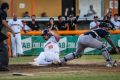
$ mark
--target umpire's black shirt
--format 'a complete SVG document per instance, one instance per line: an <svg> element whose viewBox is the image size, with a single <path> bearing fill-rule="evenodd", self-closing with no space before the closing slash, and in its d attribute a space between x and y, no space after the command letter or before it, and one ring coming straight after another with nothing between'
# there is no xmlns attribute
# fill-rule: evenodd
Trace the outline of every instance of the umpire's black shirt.
<svg viewBox="0 0 120 80"><path fill-rule="evenodd" d="M3 27L2 20L6 20L7 15L6 12L1 9L0 10L0 33Z"/></svg>
<svg viewBox="0 0 120 80"><path fill-rule="evenodd" d="M6 12L1 9L0 10L0 41L2 41L8 38L7 37L5 34L1 33L1 31L3 27L2 20L6 20L7 14Z"/></svg>

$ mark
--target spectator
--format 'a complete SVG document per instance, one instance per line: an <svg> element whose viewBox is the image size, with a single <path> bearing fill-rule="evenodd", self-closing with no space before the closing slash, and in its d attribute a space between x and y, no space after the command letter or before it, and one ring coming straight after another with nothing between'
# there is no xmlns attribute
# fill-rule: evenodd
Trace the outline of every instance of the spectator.
<svg viewBox="0 0 120 80"><path fill-rule="evenodd" d="M56 23L57 25L58 30L67 30L66 21L63 21L63 20L62 16L58 16L58 22Z"/></svg>
<svg viewBox="0 0 120 80"><path fill-rule="evenodd" d="M73 15L69 15L69 16L68 18L69 11L68 13L69 9L67 8L66 7L65 15L66 27L67 25L67 30L77 30L78 22L78 20L79 16L76 16L76 19Z"/></svg>
<svg viewBox="0 0 120 80"><path fill-rule="evenodd" d="M71 9L67 8L65 10L65 16L70 16L71 15L75 16L75 11L73 7Z"/></svg>
<svg viewBox="0 0 120 80"><path fill-rule="evenodd" d="M73 6L69 11L69 8L66 8L65 11L65 16L70 16L71 15L75 16L75 12Z"/></svg>
<svg viewBox="0 0 120 80"><path fill-rule="evenodd" d="M114 14L114 21L111 22L114 24L115 29L120 29L120 22L118 20L118 14Z"/></svg>
<svg viewBox="0 0 120 80"><path fill-rule="evenodd" d="M40 30L40 27L38 22L36 22L36 15L32 15L31 17L32 21L28 23L28 26L33 30Z"/></svg>
<svg viewBox="0 0 120 80"><path fill-rule="evenodd" d="M107 11L109 12L104 16L103 22L107 23L109 27L114 28L115 28L113 23L112 22L112 18L111 20L112 16L112 15L111 11Z"/></svg>
<svg viewBox="0 0 120 80"><path fill-rule="evenodd" d="M44 13L41 13L41 17L48 17L46 12L42 12Z"/></svg>
<svg viewBox="0 0 120 80"><path fill-rule="evenodd" d="M86 17L93 17L96 13L97 12L93 9L93 5L90 5L89 8L91 9L89 9L87 14L83 16Z"/></svg>
<svg viewBox="0 0 120 80"><path fill-rule="evenodd" d="M0 7L0 71L9 71L8 66L9 60L8 55L8 51L7 46L4 42L5 39L6 41L7 37L7 36L1 32L1 31L3 27L7 28L11 33L12 31L13 36L14 34L14 33L12 29L11 29L7 23L6 19L7 15L7 10L8 12L9 7L8 3L2 3Z"/></svg>
<svg viewBox="0 0 120 80"><path fill-rule="evenodd" d="M98 20L98 16L94 16L94 20L90 23L90 27L91 31L93 29L99 28L100 21L99 23Z"/></svg>
<svg viewBox="0 0 120 80"><path fill-rule="evenodd" d="M77 30L78 24L78 20L77 22L78 18L78 15L75 19L75 17L72 16L74 15L70 15L68 20L67 21L66 26L67 24L67 30ZM66 17L66 19L67 19L67 18Z"/></svg>
<svg viewBox="0 0 120 80"><path fill-rule="evenodd" d="M24 20L22 20L23 28L24 32L26 33L32 30L31 29L27 24L28 23Z"/></svg>
<svg viewBox="0 0 120 80"><path fill-rule="evenodd" d="M112 16L112 9L110 7L109 9L106 15L105 15L103 20L111 20Z"/></svg>
<svg viewBox="0 0 120 80"><path fill-rule="evenodd" d="M14 30L15 36L12 34L11 35L11 39L12 53L13 58L14 57L23 55L23 52L21 40L21 36L20 32L23 26L21 20L19 20L18 21L17 16L16 14L13 15L13 19L8 21L8 25L9 25L11 29L12 27L13 32Z"/></svg>
<svg viewBox="0 0 120 80"><path fill-rule="evenodd" d="M27 10L24 14L23 12L23 17L25 18L29 18L30 16L29 17L29 12Z"/></svg>
<svg viewBox="0 0 120 80"><path fill-rule="evenodd" d="M49 20L48 28L49 30L53 30L58 31L57 25L54 23L54 18L51 17Z"/></svg>

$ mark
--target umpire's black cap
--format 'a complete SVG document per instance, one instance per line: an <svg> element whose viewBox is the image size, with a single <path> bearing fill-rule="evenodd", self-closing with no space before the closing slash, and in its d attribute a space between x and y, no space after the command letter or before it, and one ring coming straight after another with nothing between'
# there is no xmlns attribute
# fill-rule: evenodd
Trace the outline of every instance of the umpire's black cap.
<svg viewBox="0 0 120 80"><path fill-rule="evenodd" d="M1 7L2 10L7 8L8 10L9 8L9 4L5 2L3 3L2 3L0 7Z"/></svg>

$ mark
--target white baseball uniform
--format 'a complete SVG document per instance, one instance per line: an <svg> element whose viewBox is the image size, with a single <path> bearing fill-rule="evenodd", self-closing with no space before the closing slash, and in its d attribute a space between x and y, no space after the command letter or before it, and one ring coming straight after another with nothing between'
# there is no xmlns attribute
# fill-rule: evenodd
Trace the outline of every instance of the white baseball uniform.
<svg viewBox="0 0 120 80"><path fill-rule="evenodd" d="M23 25L22 24L21 20L18 20L14 21L13 19L9 21L8 24L12 29L14 31L15 35L14 37L12 33L11 36L11 42L12 46L11 44L12 48L12 52L13 56L16 56L20 54L23 54L23 51L21 41L21 36L20 32L22 28Z"/></svg>
<svg viewBox="0 0 120 80"><path fill-rule="evenodd" d="M39 65L46 65L50 64L54 62L60 62L59 56L59 52L60 52L58 43L54 36L51 36L46 42L44 45L44 52L41 52L38 57L34 59L35 63Z"/></svg>
<svg viewBox="0 0 120 80"><path fill-rule="evenodd" d="M90 24L90 29L94 28L101 23L99 22L92 21Z"/></svg>
<svg viewBox="0 0 120 80"><path fill-rule="evenodd" d="M115 29L120 29L120 22L118 21L112 21L113 25L114 23Z"/></svg>

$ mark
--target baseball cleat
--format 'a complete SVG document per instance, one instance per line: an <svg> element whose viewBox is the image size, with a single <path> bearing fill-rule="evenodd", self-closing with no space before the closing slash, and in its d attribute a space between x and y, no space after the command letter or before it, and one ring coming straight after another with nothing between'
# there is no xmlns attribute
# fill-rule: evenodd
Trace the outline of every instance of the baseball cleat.
<svg viewBox="0 0 120 80"><path fill-rule="evenodd" d="M111 68L109 67L113 67L113 65L108 63L107 65L106 63L106 67Z"/></svg>
<svg viewBox="0 0 120 80"><path fill-rule="evenodd" d="M117 61L116 60L113 62L109 61L111 62L107 62L106 67L117 67Z"/></svg>
<svg viewBox="0 0 120 80"><path fill-rule="evenodd" d="M116 59L113 63L113 66L116 67L117 67L117 64L118 66Z"/></svg>

